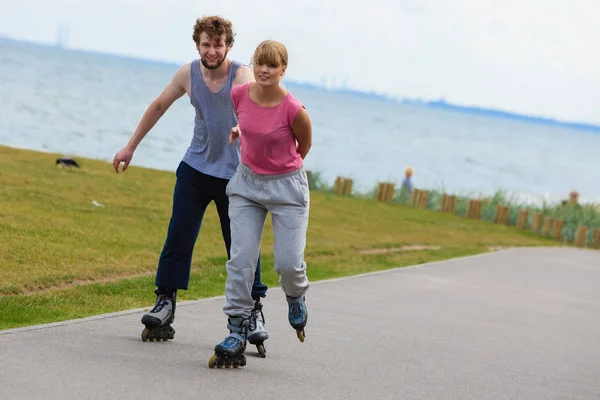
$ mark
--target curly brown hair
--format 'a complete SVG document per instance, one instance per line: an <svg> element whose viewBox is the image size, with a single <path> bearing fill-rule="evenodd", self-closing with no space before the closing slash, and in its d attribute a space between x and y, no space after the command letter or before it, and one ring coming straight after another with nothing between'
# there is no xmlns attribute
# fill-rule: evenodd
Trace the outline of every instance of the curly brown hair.
<svg viewBox="0 0 600 400"><path fill-rule="evenodd" d="M192 37L197 46L199 44L201 32L205 32L210 39L219 38L223 35L225 35L225 41L228 46L233 46L235 34L233 30L231 22L219 16L203 16L202 18L198 18L195 23Z"/></svg>

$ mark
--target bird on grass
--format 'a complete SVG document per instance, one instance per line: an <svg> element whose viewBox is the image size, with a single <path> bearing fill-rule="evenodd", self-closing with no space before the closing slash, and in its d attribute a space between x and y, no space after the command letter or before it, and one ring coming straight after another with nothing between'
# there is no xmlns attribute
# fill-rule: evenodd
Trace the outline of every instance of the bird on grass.
<svg viewBox="0 0 600 400"><path fill-rule="evenodd" d="M56 159L56 165L60 165L59 164L63 167L67 167L69 168L73 167L80 168L79 164L74 160L70 158L66 157L61 157Z"/></svg>

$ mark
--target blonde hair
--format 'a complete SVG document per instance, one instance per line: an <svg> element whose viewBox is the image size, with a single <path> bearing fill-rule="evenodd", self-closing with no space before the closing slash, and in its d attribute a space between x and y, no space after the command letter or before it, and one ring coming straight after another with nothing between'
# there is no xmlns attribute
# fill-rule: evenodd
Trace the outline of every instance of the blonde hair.
<svg viewBox="0 0 600 400"><path fill-rule="evenodd" d="M414 171L413 167L409 166L405 169L405 176L412 176L414 172Z"/></svg>
<svg viewBox="0 0 600 400"><path fill-rule="evenodd" d="M265 40L258 45L252 57L251 64L258 65L264 65L262 64L270 65L283 66L287 67L288 63L288 53L286 47L280 42L272 40Z"/></svg>

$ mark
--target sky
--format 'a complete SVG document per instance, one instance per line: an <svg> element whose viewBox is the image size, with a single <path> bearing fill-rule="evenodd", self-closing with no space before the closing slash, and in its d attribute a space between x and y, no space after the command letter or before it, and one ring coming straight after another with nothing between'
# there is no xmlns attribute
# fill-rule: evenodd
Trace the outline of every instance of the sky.
<svg viewBox="0 0 600 400"><path fill-rule="evenodd" d="M344 85L353 89L383 93L401 98L442 99L455 104L485 107L569 121L600 124L600 53L597 49L600 35L600 1L594 0L374 0L358 2L350 0L310 0L259 2L244 0L203 1L195 0L18 0L0 0L0 34L19 39L54 43L58 26L63 23L69 30L67 47L105 52L179 63L185 63L198 56L191 38L194 20L202 15L219 14L231 20L237 35L230 56L247 63L256 45L263 39L275 39L285 43L290 54L287 77L292 80L327 85Z"/></svg>

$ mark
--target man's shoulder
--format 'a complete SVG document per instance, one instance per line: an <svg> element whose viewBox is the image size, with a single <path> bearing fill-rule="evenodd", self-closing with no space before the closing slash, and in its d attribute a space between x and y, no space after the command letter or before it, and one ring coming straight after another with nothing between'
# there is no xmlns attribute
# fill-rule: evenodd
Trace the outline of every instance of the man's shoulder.
<svg viewBox="0 0 600 400"><path fill-rule="evenodd" d="M250 70L250 66L238 60L232 60L232 65L236 65L238 68L238 70L243 69Z"/></svg>
<svg viewBox="0 0 600 400"><path fill-rule="evenodd" d="M248 65L238 62L237 63L237 69L235 75L238 76L244 74L252 74L252 70L251 69Z"/></svg>
<svg viewBox="0 0 600 400"><path fill-rule="evenodd" d="M182 71L189 71L191 66L194 61L189 62L178 65L180 66L177 68L177 72Z"/></svg>
<svg viewBox="0 0 600 400"><path fill-rule="evenodd" d="M191 74L191 68L192 62L188 62L180 66L175 73L174 77L177 79L189 79L189 78Z"/></svg>
<svg viewBox="0 0 600 400"><path fill-rule="evenodd" d="M237 69L234 76L234 86L237 85L244 84L255 80L254 79L253 72L249 66L239 62L240 61L235 61L238 65Z"/></svg>

